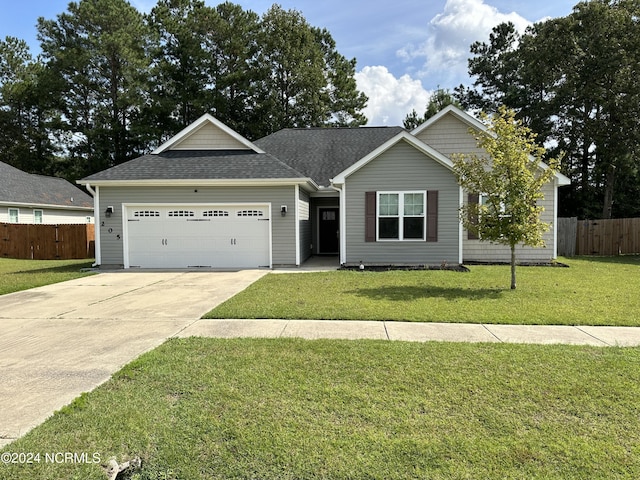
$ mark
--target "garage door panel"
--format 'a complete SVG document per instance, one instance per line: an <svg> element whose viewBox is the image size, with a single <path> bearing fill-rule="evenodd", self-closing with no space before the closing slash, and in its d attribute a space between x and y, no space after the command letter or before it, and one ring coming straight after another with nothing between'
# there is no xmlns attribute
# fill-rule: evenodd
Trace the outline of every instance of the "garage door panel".
<svg viewBox="0 0 640 480"><path fill-rule="evenodd" d="M254 268L262 266L270 266L269 223L269 208L264 206L228 205L178 206L128 207L128 230L127 237L129 260L129 266L148 268L177 268L200 267L227 268Z"/></svg>

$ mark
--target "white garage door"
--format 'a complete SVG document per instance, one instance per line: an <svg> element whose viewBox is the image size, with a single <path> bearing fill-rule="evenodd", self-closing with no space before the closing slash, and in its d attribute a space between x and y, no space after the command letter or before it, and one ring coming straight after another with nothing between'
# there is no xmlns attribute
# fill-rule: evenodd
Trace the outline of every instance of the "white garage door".
<svg viewBox="0 0 640 480"><path fill-rule="evenodd" d="M177 205L173 206L127 206L127 240L128 262L125 266L147 268L185 268L200 267L223 268L253 268L270 266L269 225L269 207L265 205L216 205L192 206Z"/></svg>

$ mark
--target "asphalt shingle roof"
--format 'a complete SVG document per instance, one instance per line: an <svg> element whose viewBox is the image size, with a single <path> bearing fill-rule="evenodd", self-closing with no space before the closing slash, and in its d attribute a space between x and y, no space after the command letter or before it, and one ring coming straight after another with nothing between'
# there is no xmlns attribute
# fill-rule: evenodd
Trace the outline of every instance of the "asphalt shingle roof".
<svg viewBox="0 0 640 480"><path fill-rule="evenodd" d="M329 186L329 180L404 130L402 127L359 127L357 128L298 128L281 130L254 142L258 147L273 155L307 177L312 178L318 185Z"/></svg>
<svg viewBox="0 0 640 480"><path fill-rule="evenodd" d="M15 203L39 205L50 205L72 207L93 208L93 201L92 197L74 185L62 178L45 176L26 173L6 163L0 162L0 201L4 203Z"/></svg>
<svg viewBox="0 0 640 480"><path fill-rule="evenodd" d="M169 150L158 154L149 154L89 176L83 179L89 183L97 181L140 180L164 180L181 179L196 180L219 179L250 179L305 178L302 174L292 168L268 153L259 153L249 150Z"/></svg>

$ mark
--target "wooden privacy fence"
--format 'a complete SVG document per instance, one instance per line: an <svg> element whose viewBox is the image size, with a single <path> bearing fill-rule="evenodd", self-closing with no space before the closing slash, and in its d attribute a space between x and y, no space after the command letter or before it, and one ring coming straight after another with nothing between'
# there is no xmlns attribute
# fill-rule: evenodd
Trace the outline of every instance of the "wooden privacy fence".
<svg viewBox="0 0 640 480"><path fill-rule="evenodd" d="M0 257L22 259L36 259L40 260L93 258L95 254L95 224L73 224L57 225L0 223Z"/></svg>
<svg viewBox="0 0 640 480"><path fill-rule="evenodd" d="M640 218L588 220L579 220L575 218L558 218L558 255L566 256L581 255L607 255L640 254Z"/></svg>

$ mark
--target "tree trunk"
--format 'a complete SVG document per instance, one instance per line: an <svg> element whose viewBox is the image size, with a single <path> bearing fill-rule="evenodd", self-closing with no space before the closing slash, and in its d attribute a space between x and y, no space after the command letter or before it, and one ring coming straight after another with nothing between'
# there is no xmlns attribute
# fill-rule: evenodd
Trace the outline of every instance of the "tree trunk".
<svg viewBox="0 0 640 480"><path fill-rule="evenodd" d="M516 289L516 260L515 245L511 245L511 289Z"/></svg>
<svg viewBox="0 0 640 480"><path fill-rule="evenodd" d="M616 168L614 164L610 164L605 179L605 187L603 207L602 218L604 219L608 219L612 218L612 211L614 191Z"/></svg>

